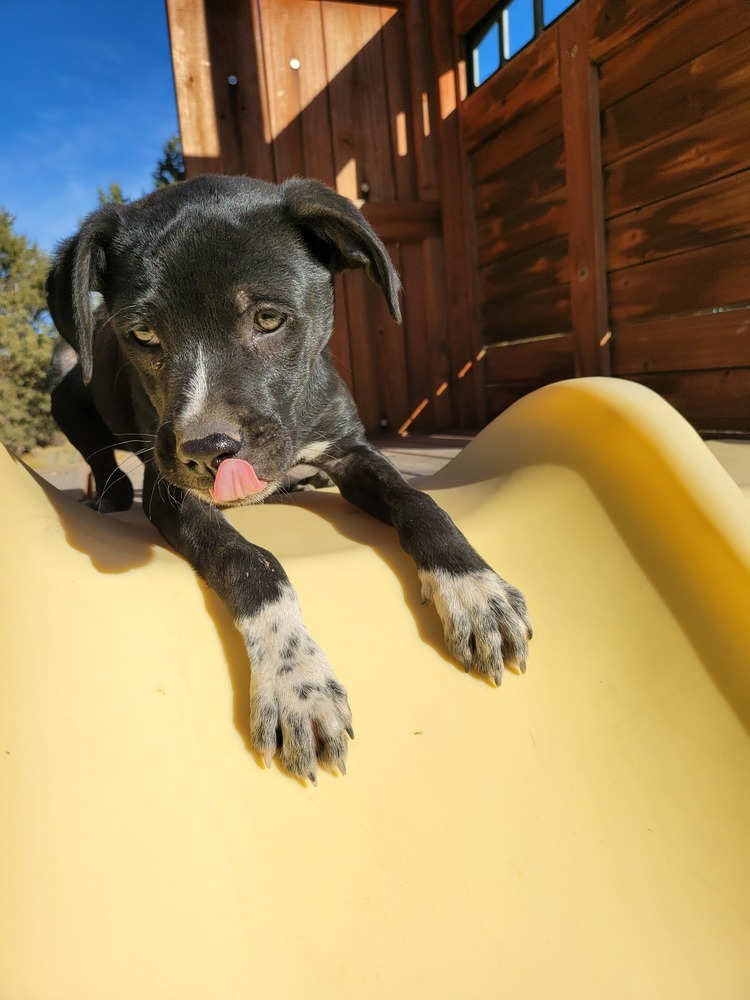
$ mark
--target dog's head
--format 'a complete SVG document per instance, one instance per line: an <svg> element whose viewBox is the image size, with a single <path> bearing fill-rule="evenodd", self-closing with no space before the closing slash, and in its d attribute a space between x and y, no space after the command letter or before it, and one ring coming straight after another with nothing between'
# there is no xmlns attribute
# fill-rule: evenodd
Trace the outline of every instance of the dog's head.
<svg viewBox="0 0 750 1000"><path fill-rule="evenodd" d="M113 358L135 376L149 414L132 431L155 431L158 471L173 484L219 502L254 502L271 493L310 442L310 432L324 407L320 357L334 324L332 277L345 268L363 267L382 288L393 318L400 319L398 297L400 283L386 249L353 203L318 182L294 178L278 185L242 177L204 176L162 189L130 205L107 205L87 218L78 233L61 246L47 282L48 304L57 328L77 349L85 382L114 382ZM229 457L231 472L217 472Z"/></svg>

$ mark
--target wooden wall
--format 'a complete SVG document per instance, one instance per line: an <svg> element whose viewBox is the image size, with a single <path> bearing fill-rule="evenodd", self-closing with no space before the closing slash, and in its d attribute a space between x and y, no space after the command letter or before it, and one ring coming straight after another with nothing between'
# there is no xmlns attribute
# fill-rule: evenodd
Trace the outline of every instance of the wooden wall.
<svg viewBox="0 0 750 1000"><path fill-rule="evenodd" d="M703 431L750 432L750 3L746 0L581 0L474 93L466 97L460 39L490 8L492 0L393 0L388 5L326 0L167 0L180 122L188 172L242 172L278 181L295 173L319 177L359 203L386 242L404 281L404 326L393 325L375 288L356 272L340 280L333 352L370 430L474 429L532 388L572 375L611 374L640 381L658 390Z"/></svg>
<svg viewBox="0 0 750 1000"><path fill-rule="evenodd" d="M188 176L207 171L244 173L277 181L298 174L319 178L359 204L387 245L404 283L403 327L392 323L378 289L358 271L339 278L333 352L340 371L352 388L368 431L476 428L484 422L484 384L475 358L480 349L475 269L471 260L469 190L460 144L455 47L450 0L412 0L381 5L306 0L167 0L180 126Z"/></svg>
<svg viewBox="0 0 750 1000"><path fill-rule="evenodd" d="M497 413L521 395L546 382L578 374L609 373L635 379L659 391L702 431L750 432L750 4L743 0L583 0L462 103L462 136L473 172L482 323L490 413ZM487 0L455 0L456 32L466 32L490 8Z"/></svg>

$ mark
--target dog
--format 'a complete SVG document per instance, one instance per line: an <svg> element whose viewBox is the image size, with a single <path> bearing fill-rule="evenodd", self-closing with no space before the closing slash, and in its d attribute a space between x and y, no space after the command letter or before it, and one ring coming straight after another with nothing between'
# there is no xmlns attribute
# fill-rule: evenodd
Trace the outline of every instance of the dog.
<svg viewBox="0 0 750 1000"><path fill-rule="evenodd" d="M293 178L279 184L238 176L205 175L160 189L130 204L107 204L86 217L78 233L59 245L46 284L49 311L63 340L54 361L51 390L53 416L92 468L97 492L92 504L102 512L127 509L133 501L133 487L115 462L114 447L135 450L145 462L143 505L147 517L223 601L243 639L250 663L250 738L268 768L275 754L289 774L315 783L319 766L344 773L349 738L354 736L347 692L304 624L297 595L274 555L241 537L220 513L221 508L260 503L290 482L316 471L327 474L347 500L396 530L400 544L416 564L424 600L434 602L450 651L464 667L499 685L505 664L524 673L531 629L523 594L494 573L431 497L409 485L391 463L367 441L351 395L333 366L327 345L333 329L335 275L347 268L364 268L382 290L391 315L400 322L400 282L385 246L352 202L316 180Z"/></svg>

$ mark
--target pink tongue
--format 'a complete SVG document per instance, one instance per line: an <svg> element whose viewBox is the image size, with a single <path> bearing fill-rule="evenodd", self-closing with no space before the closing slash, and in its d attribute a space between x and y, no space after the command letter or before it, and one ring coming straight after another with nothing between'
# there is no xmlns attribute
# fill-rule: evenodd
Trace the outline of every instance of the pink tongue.
<svg viewBox="0 0 750 1000"><path fill-rule="evenodd" d="M259 479L251 465L244 460L236 459L225 459L220 463L211 492L213 500L218 504L224 504L244 498L263 489L268 485L267 481Z"/></svg>

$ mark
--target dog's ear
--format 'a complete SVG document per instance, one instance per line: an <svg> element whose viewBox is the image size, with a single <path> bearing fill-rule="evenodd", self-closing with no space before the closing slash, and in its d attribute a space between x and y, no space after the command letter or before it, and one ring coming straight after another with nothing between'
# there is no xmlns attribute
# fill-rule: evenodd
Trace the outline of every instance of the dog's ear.
<svg viewBox="0 0 750 1000"><path fill-rule="evenodd" d="M401 321L399 298L401 283L387 250L363 215L350 200L318 181L292 177L281 185L285 204L290 212L293 222L301 231L316 256L335 274L345 269L363 267L374 281L382 288L391 315L397 322Z"/></svg>
<svg viewBox="0 0 750 1000"><path fill-rule="evenodd" d="M59 332L78 352L84 382L89 383L92 375L94 318L90 292L103 292L106 269L106 252L118 225L119 209L114 205L106 205L87 217L78 233L61 244L57 250L53 264L46 281L46 292L49 311Z"/></svg>

